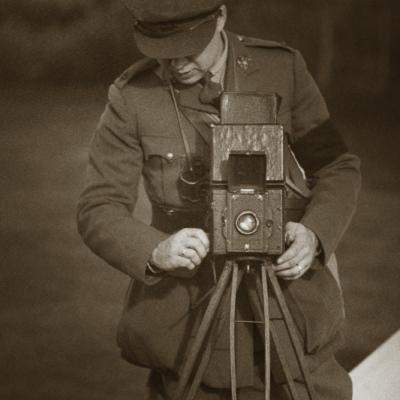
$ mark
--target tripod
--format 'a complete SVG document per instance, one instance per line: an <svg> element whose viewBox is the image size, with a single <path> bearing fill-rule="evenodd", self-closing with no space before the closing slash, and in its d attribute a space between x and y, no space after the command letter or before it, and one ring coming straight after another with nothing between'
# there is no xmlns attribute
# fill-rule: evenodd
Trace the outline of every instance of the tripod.
<svg viewBox="0 0 400 400"><path fill-rule="evenodd" d="M283 347L276 329L276 323L279 319L284 322L306 391L308 400L316 400L314 392L294 323L287 306L278 281L272 268L272 260L268 257L263 258L255 257L240 257L227 260L205 312L192 346L184 362L174 400L193 400L205 371L212 351L212 346L210 332L216 329L217 313L221 311L221 300L231 281L229 322L230 340L230 368L232 400L237 400L236 360L235 353L235 324L248 322L257 324L264 342L265 354L265 400L270 400L270 378L271 368L270 364L271 346L271 339L285 378L290 396L292 400L300 400L288 362L287 355L287 348ZM256 321L236 321L236 301L238 289L243 279L248 280L249 273L255 273L255 291L248 290L248 296ZM280 318L270 318L268 294L269 288L276 300L280 313ZM197 371L193 371L202 349L202 358L197 364ZM190 387L187 385L191 379Z"/></svg>

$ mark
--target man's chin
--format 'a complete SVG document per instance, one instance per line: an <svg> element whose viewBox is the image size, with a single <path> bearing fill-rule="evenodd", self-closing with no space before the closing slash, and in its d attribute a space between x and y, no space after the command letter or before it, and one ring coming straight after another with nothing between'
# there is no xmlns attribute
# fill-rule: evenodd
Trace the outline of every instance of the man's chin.
<svg viewBox="0 0 400 400"><path fill-rule="evenodd" d="M193 75L175 75L175 80L182 84L187 85L192 85L198 82L202 79L202 76L197 74Z"/></svg>

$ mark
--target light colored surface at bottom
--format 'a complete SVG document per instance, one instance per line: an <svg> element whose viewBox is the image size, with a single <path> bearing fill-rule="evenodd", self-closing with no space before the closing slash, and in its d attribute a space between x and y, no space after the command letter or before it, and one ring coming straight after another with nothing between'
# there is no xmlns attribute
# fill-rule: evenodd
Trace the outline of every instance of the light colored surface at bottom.
<svg viewBox="0 0 400 400"><path fill-rule="evenodd" d="M355 368L350 373L353 383L353 400L391 400L400 399L400 330L389 339Z"/></svg>

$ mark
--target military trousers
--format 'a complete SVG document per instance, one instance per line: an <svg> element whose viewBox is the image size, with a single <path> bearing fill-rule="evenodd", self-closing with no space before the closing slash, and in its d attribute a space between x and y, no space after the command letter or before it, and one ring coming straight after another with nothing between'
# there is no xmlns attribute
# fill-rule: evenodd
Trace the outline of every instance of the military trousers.
<svg viewBox="0 0 400 400"><path fill-rule="evenodd" d="M352 384L349 375L333 356L332 356L311 373L311 378L316 395L316 400L352 400ZM148 395L147 400L173 400L174 391L176 387L176 382L167 376L152 372L149 379L148 386ZM231 394L230 389L216 389L201 385L194 400L227 400L231 399ZM264 400L264 388L260 376L255 376L255 386L238 389L238 400ZM271 382L271 387L270 400L291 400L286 384L278 385ZM300 400L304 400L308 399L306 389L302 383L296 381L296 388L298 392Z"/></svg>

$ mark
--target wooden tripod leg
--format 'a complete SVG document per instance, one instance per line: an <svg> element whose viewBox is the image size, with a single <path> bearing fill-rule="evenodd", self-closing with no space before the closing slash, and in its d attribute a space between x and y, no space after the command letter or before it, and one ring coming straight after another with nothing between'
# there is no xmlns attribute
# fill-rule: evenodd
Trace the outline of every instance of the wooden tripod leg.
<svg viewBox="0 0 400 400"><path fill-rule="evenodd" d="M212 336L213 336L218 324L218 319L216 318L212 323L210 330L210 336L203 351L201 359L191 385L187 394L185 400L194 400L208 364L209 363L212 351L212 345L211 341L213 340Z"/></svg>
<svg viewBox="0 0 400 400"><path fill-rule="evenodd" d="M271 354L270 337L273 341L278 358L283 370L292 400L298 400L298 397L293 377L290 371L286 357L281 345L276 331L272 321L269 321L268 327L271 336L267 336L265 331L259 333L264 334L265 356L265 365L269 372L265 371L268 375L265 376L266 396L270 393L270 377L271 373L270 366L270 358ZM255 318L265 318L265 307L269 309L268 298L268 292L263 288L268 287L267 279L268 273L268 266L265 262L262 267L261 274L261 283L259 276L256 274L256 285L257 295L253 297L253 302L256 302L256 310L258 310L258 316ZM269 320L269 314L267 319Z"/></svg>
<svg viewBox="0 0 400 400"><path fill-rule="evenodd" d="M181 400L193 371L194 366L200 351L210 327L227 286L232 272L232 263L227 262L222 272L214 292L212 295L198 330L198 332L194 340L187 357L185 360L179 380L174 398L174 400Z"/></svg>
<svg viewBox="0 0 400 400"><path fill-rule="evenodd" d="M229 330L230 334L229 338L230 344L230 365L231 387L231 396L232 400L237 400L237 390L236 367L236 362L235 339L235 330L236 308L236 303L238 284L238 265L235 261L233 265L232 280L230 302L230 311Z"/></svg>
<svg viewBox="0 0 400 400"><path fill-rule="evenodd" d="M270 388L270 340L270 323L269 312L268 295L267 272L267 267L265 263L262 264L261 271L262 294L263 308L264 330L264 335L265 361L265 400L269 400Z"/></svg>
<svg viewBox="0 0 400 400"><path fill-rule="evenodd" d="M282 346L280 341L279 336L275 328L271 322L270 331L271 329L271 335L275 348L277 354L283 371L285 376L288 387L289 392L291 396L292 400L298 400L297 392L292 374L290 372L290 368L287 360L285 355L285 351Z"/></svg>
<svg viewBox="0 0 400 400"><path fill-rule="evenodd" d="M268 328L264 322L267 320L265 314L264 309L265 299L261 300L258 291L257 284L257 280L259 281L259 277L256 272L253 276L257 279L254 283L251 278L247 279L248 292L247 290L250 305L252 310L256 321L256 325L259 332L262 338L265 348L265 356L268 360L265 360L265 400L269 400L270 388L270 354L266 352L270 350L269 342L269 338L266 334L266 330L268 330ZM269 311L269 308L267 303L267 307Z"/></svg>
<svg viewBox="0 0 400 400"><path fill-rule="evenodd" d="M211 356L214 346L224 327L228 316L226 310L228 310L231 299L231 296L226 296L222 301L224 302L219 306L218 313L212 323L209 336L203 352L202 353L200 362L185 400L194 400L199 386L203 377ZM236 280L237 284L233 282L234 280L232 276L232 285L239 287L243 276L243 271L239 269ZM237 294L237 289L232 292ZM234 276L235 269L233 269L233 274Z"/></svg>
<svg viewBox="0 0 400 400"><path fill-rule="evenodd" d="M288 308L284 297L280 287L277 279L272 269L273 268L268 268L268 277L272 287L274 294L279 306L287 330L289 335L290 340L292 344L300 370L302 374L307 392L310 400L315 400L316 397L309 372L307 369L306 363L302 348L298 338L296 328L293 320Z"/></svg>
<svg viewBox="0 0 400 400"><path fill-rule="evenodd" d="M270 327L271 337L273 341L277 355L287 382L288 387L292 400L298 400L297 390L295 386L294 379L290 370L285 353L285 351L282 347L280 343L279 337L274 326L273 322L271 320ZM265 275L265 280L267 280L267 275L269 278L269 272L271 265L269 260L265 260L267 261L263 265L263 271ZM263 288L260 283L259 279L256 279L256 284L257 292L261 302L263 296Z"/></svg>

